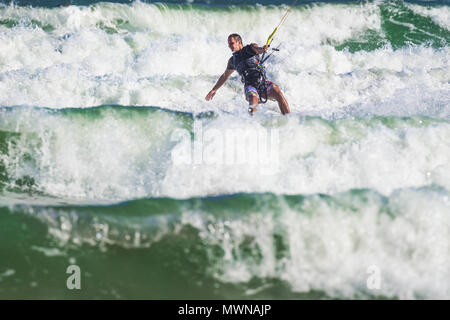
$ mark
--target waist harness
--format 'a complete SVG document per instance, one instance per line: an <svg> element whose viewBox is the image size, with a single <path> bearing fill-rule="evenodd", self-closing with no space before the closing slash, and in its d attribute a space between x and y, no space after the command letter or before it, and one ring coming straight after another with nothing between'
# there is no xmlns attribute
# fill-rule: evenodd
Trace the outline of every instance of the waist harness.
<svg viewBox="0 0 450 320"><path fill-rule="evenodd" d="M258 92L259 98L261 103L267 103L267 81L265 72L264 68L260 62L259 55L254 52L250 45L247 45L241 50L233 53L233 63L237 72L241 75L241 80L246 86L249 85L255 87Z"/></svg>

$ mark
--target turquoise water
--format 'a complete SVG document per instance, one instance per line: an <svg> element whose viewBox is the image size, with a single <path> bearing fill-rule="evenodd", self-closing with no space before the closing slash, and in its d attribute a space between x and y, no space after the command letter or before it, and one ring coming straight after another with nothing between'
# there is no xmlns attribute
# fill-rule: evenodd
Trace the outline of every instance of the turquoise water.
<svg viewBox="0 0 450 320"><path fill-rule="evenodd" d="M261 6L244 1L150 3L142 1L95 2L71 1L69 7L58 7L57 0L0 5L0 237L0 299L312 299L410 299L449 298L450 156L450 117L449 70L450 10L446 1L370 2L299 2L273 40L281 48L266 64L268 76L281 87L293 113L283 118L275 103L268 102L250 119L239 78L234 74L209 103L204 98L226 66L230 53L225 40L230 32L240 32L245 42L263 43L285 12L287 2L261 2ZM66 285L68 265L81 267L81 290L68 290ZM380 288L374 289L367 284L374 266L381 272Z"/></svg>

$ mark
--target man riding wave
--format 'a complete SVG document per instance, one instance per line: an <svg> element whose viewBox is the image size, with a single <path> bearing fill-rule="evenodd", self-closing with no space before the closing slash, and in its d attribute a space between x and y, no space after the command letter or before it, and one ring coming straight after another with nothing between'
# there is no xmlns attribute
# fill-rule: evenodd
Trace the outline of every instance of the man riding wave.
<svg viewBox="0 0 450 320"><path fill-rule="evenodd" d="M291 113L287 102L278 86L274 83L266 79L265 71L261 63L259 55L267 51L267 46L259 47L254 43L249 45L243 46L241 36L235 33L228 36L228 45L234 55L229 59L226 70L220 77L213 88L205 98L208 101L212 99L218 90L235 70L239 73L244 83L244 88L246 99L249 103L249 113L253 114L256 110L257 105L261 102L264 103L268 99L277 101L282 115Z"/></svg>

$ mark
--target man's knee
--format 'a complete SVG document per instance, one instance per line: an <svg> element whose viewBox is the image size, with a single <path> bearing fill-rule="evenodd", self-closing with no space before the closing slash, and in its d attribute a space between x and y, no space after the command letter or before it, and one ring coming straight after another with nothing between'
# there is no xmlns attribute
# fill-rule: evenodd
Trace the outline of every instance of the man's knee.
<svg viewBox="0 0 450 320"><path fill-rule="evenodd" d="M272 97L278 101L282 98L282 93L278 86L273 86L271 92L270 92Z"/></svg>
<svg viewBox="0 0 450 320"><path fill-rule="evenodd" d="M277 95L280 99L285 97L283 95L283 94L280 88L277 86L275 89L275 91Z"/></svg>

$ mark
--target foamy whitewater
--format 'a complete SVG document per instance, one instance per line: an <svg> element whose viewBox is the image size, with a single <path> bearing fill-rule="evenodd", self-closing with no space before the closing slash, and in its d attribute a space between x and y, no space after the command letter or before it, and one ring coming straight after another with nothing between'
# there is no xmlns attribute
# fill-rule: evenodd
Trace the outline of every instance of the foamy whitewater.
<svg viewBox="0 0 450 320"><path fill-rule="evenodd" d="M291 115L282 116L275 101L266 103L252 118L248 114L242 83L235 72L210 102L204 99L224 70L231 54L226 41L229 34L237 31L245 42L263 44L289 6L286 2L264 1L256 5L248 1L200 1L156 3L138 1L121 3L70 1L31 1L0 2L0 298L37 298L306 299L329 298L450 299L450 8L446 1L386 2L299 2L275 36L274 45L280 48L266 63L267 77L279 85L289 103ZM65 289L66 267L76 263L87 276L81 294Z"/></svg>

